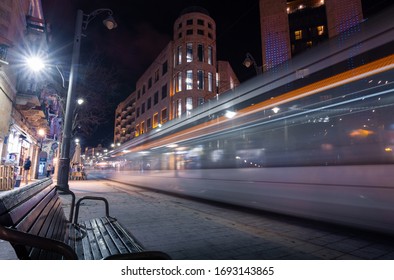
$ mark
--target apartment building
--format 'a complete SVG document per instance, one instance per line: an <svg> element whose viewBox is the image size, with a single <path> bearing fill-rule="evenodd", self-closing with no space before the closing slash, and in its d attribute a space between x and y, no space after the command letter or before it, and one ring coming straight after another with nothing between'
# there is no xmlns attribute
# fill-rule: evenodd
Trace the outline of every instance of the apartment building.
<svg viewBox="0 0 394 280"><path fill-rule="evenodd" d="M173 27L173 38L139 79L136 84L136 90L117 106L115 117L114 143L124 143L159 126L168 121L179 117L183 114L190 114L193 109L203 104L208 100L238 85L239 81L229 63L225 61L217 61L216 36L216 24L206 9L199 7L189 7L182 11L180 15L176 20Z"/></svg>
<svg viewBox="0 0 394 280"><path fill-rule="evenodd" d="M260 20L262 47L263 70L267 70L288 60L299 53L341 33L346 35L348 29L350 33L352 28L358 24L363 19L362 6L361 0L350 0L346 1L340 0L260 0Z"/></svg>

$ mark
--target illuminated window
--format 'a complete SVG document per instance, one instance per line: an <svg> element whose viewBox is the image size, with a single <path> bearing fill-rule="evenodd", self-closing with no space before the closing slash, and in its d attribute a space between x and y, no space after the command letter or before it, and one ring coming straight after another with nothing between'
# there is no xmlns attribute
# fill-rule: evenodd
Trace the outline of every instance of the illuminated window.
<svg viewBox="0 0 394 280"><path fill-rule="evenodd" d="M298 40L302 39L302 30L299 30L295 31L295 39Z"/></svg>
<svg viewBox="0 0 394 280"><path fill-rule="evenodd" d="M182 91L182 74L180 71L177 75L177 84L176 91L178 92Z"/></svg>
<svg viewBox="0 0 394 280"><path fill-rule="evenodd" d="M177 65L180 65L182 62L182 46L178 46L177 51Z"/></svg>
<svg viewBox="0 0 394 280"><path fill-rule="evenodd" d="M136 125L135 135L136 137L139 136L140 132L139 134L140 128L139 124Z"/></svg>
<svg viewBox="0 0 394 280"><path fill-rule="evenodd" d="M318 35L320 36L324 34L324 26L318 26L317 29Z"/></svg>
<svg viewBox="0 0 394 280"><path fill-rule="evenodd" d="M140 134L144 134L145 132L145 122L143 122L145 121L141 122L140 129Z"/></svg>
<svg viewBox="0 0 394 280"><path fill-rule="evenodd" d="M213 91L213 77L212 73L209 72L207 78L208 76L208 91L211 92Z"/></svg>
<svg viewBox="0 0 394 280"><path fill-rule="evenodd" d="M212 65L213 60L212 51L212 47L210 46L208 46L208 61L207 61L209 65Z"/></svg>
<svg viewBox="0 0 394 280"><path fill-rule="evenodd" d="M168 119L167 110L167 108L163 108L165 109L162 109L161 114L161 123L165 123Z"/></svg>
<svg viewBox="0 0 394 280"><path fill-rule="evenodd" d="M176 109L177 107L177 117L179 118L181 116L182 112L182 101L183 100L179 99L175 102L177 102Z"/></svg>
<svg viewBox="0 0 394 280"><path fill-rule="evenodd" d="M159 122L158 117L158 113L155 113L153 116L153 128L156 128L158 125L158 120Z"/></svg>
<svg viewBox="0 0 394 280"><path fill-rule="evenodd" d="M193 60L193 44L191 43L187 43L186 58L186 62L192 62Z"/></svg>
<svg viewBox="0 0 394 280"><path fill-rule="evenodd" d="M186 73L186 90L192 90L193 88L193 71L191 70L187 70Z"/></svg>
<svg viewBox="0 0 394 280"><path fill-rule="evenodd" d="M193 106L192 97L187 97L186 100L186 112L187 116L190 116L191 112L191 111L193 108Z"/></svg>

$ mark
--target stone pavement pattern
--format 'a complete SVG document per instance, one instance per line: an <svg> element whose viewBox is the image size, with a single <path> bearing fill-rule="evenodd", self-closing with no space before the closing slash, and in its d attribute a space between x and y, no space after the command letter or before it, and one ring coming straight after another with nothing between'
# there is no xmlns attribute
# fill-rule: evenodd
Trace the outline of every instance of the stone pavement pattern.
<svg viewBox="0 0 394 280"><path fill-rule="evenodd" d="M77 199L85 195L94 195L106 197L110 204L110 215L118 218L147 249L165 251L174 259L224 259L251 259L288 260L297 259L301 260L324 259L394 259L394 243L388 238L361 236L343 229L334 229L312 223L298 221L275 215L263 215L252 212L239 211L218 206L166 195L108 181L88 180L86 181L70 181L70 189L76 194ZM80 220L104 215L104 204L98 201L83 202L80 214ZM15 255L9 244L0 240L0 259L15 259ZM61 195L64 203L67 214L70 207L70 196Z"/></svg>

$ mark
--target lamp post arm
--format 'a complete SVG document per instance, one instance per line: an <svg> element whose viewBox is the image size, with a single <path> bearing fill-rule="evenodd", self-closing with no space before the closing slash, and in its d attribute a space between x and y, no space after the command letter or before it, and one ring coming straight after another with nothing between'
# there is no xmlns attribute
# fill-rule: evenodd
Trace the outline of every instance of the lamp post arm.
<svg viewBox="0 0 394 280"><path fill-rule="evenodd" d="M85 13L84 15L86 19L83 22L82 26L83 30L86 30L88 26L89 23L98 15L104 12L108 12L109 16L112 16L113 13L111 9L106 8L102 8L94 11L87 15Z"/></svg>
<svg viewBox="0 0 394 280"><path fill-rule="evenodd" d="M62 81L62 87L65 88L65 78L61 70L60 71L59 65L55 65L55 66L61 77Z"/></svg>

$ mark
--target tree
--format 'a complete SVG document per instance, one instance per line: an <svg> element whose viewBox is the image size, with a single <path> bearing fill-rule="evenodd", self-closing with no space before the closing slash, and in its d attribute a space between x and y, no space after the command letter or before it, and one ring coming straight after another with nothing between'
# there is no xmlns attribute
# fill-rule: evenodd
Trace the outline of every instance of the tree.
<svg viewBox="0 0 394 280"><path fill-rule="evenodd" d="M80 66L80 73L78 73L77 94L77 98L81 98L85 101L81 106L77 106L73 118L73 127L72 125L73 136L78 134L88 137L97 131L98 127L107 123L113 119L116 103L115 103L119 94L119 82L117 72L115 68L105 64L99 53L93 53L86 64Z"/></svg>

